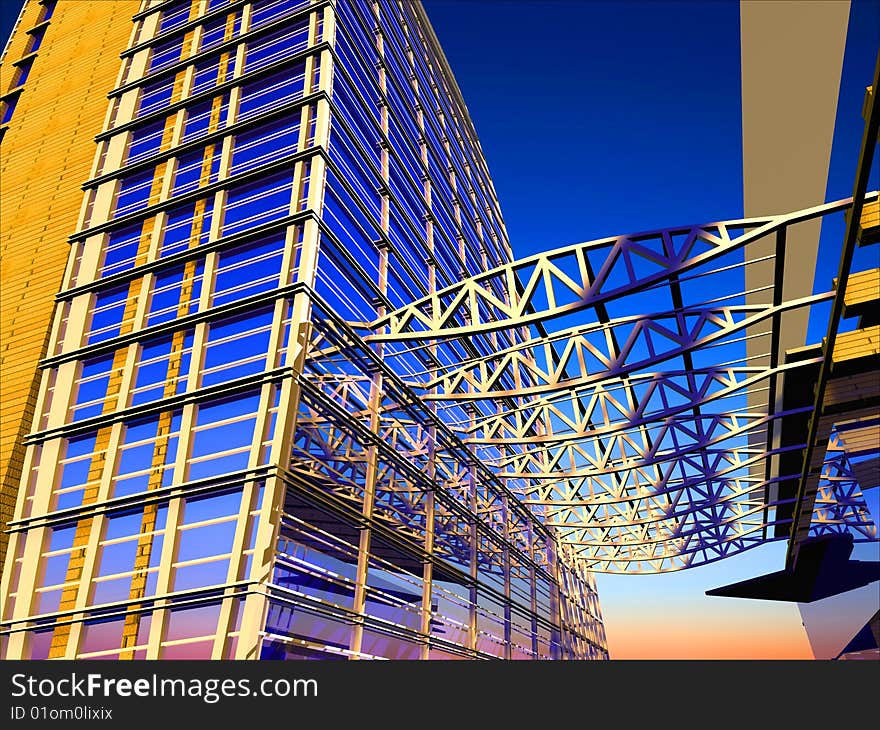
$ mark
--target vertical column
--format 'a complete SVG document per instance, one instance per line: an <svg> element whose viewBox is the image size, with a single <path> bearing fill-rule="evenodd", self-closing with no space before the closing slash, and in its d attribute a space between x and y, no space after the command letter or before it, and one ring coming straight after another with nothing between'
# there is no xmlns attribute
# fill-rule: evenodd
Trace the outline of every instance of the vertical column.
<svg viewBox="0 0 880 730"><path fill-rule="evenodd" d="M479 530L477 516L478 505L477 490L477 470L475 464L470 464L468 468L469 495L470 501L469 509L472 516L470 520L471 538L470 583L469 624L469 649L475 652L478 646L478 617L479 595L478 581L479 573ZM469 409L471 428L474 423L474 412Z"/></svg>
<svg viewBox="0 0 880 730"><path fill-rule="evenodd" d="M546 544L548 571L551 577L550 596L550 620L552 625L551 632L551 658L555 660L562 659L562 617L560 589L560 581L561 577L559 568L556 541L553 533L551 531Z"/></svg>
<svg viewBox="0 0 880 730"><path fill-rule="evenodd" d="M355 659L362 649L364 613L365 609L371 536L370 523L372 519L378 468L378 450L372 445L367 448L367 466L362 513L365 525L360 529L358 558L353 609L356 616L349 648L355 653ZM381 96L379 100L380 126L383 135L387 139L389 127L388 107L385 101L386 85L385 68L382 59L384 54L379 3L374 1L372 8L375 21L375 39L379 60L377 67L378 80ZM382 186L380 227L387 237L390 215L389 186L389 151L383 142L380 152ZM371 377L369 407L369 429L378 435L381 417L380 410L382 397L383 379L381 372L374 372ZM383 243L378 242L379 253L378 274L378 287L383 295L387 293L388 267L388 249ZM376 305L377 316L381 318L386 312L384 305L378 299ZM373 346L374 351L380 360L384 351L384 346L380 343Z"/></svg>
<svg viewBox="0 0 880 730"><path fill-rule="evenodd" d="M426 496L426 541L425 548L429 558L424 567L423 576L422 609L421 632L429 637L429 641L422 646L422 658L427 660L430 656L430 629L432 606L433 565L431 561L434 550L434 516L435 492L433 488ZM418 80L415 70L415 63L412 49L408 44L405 52L409 68L409 82L417 101L414 108L419 135L418 142L422 174L420 180L427 211L431 210L431 182L427 173L428 165L428 152L425 133L425 122ZM426 254L423 259L427 270L428 292L433 295L437 291L436 274L436 261L434 257L434 246L433 223L430 215L425 215L422 222L425 227ZM428 476L432 485L436 485L437 474L436 469L436 427L432 425L428 429ZM432 360L436 362L438 349L436 341L430 341L427 349ZM437 411L436 402L432 401L427 406L435 418ZM436 394L439 390L434 388L431 392Z"/></svg>
<svg viewBox="0 0 880 730"><path fill-rule="evenodd" d="M258 659L268 610L267 586L271 581L287 484L277 471L266 479L254 543L254 557L248 578L250 584L242 610L240 633L235 651L235 659ZM285 470L289 462L300 394L297 377L304 369L311 326L311 304L307 292L298 292L291 301L279 300L276 305L272 335L276 347L286 346L286 362L294 372L279 383L278 409L268 462ZM320 229L317 222L323 199L323 184L326 162L319 155L297 163L294 169L293 193L289 213L305 209L315 214L302 225L301 240L297 226L289 228L286 235L280 286L293 282L314 286L320 243ZM305 69L305 94L319 91L330 92L333 76L333 60L329 50L307 57ZM330 107L322 98L315 104L315 135L313 144L325 148L329 145ZM318 31L318 12L323 12L323 36L332 43L335 32L335 13L332 6L311 13L309 27L309 46L315 45ZM308 146L309 125L300 124L299 150ZM284 344L280 338L285 317L291 321L287 340ZM307 178L307 194L303 197ZM215 643L214 654L220 651ZM232 620L229 612L225 620Z"/></svg>
<svg viewBox="0 0 880 730"><path fill-rule="evenodd" d="M507 494L502 494L502 514L504 538L504 544L502 557L504 580L504 650L506 659L510 659L512 655L511 576L510 535L510 514Z"/></svg>
<svg viewBox="0 0 880 730"><path fill-rule="evenodd" d="M537 591L537 577L535 565L536 560L535 549L535 539L534 528L530 520L527 524L527 538L529 546L529 556L530 560L529 571L530 593L530 608L531 614L530 618L531 648L534 659L538 659L539 644L538 639L538 629L537 616L538 612Z"/></svg>
<svg viewBox="0 0 880 730"><path fill-rule="evenodd" d="M435 490L430 488L425 497L425 524L426 528L425 545L425 551L428 556L424 563L423 570L422 600L420 622L420 631L427 639L421 645L421 659L428 659L430 655L430 628L432 613L432 604L433 558L434 548ZM436 478L435 453L435 447L436 429L432 425L429 429L429 462L427 475L433 485Z"/></svg>

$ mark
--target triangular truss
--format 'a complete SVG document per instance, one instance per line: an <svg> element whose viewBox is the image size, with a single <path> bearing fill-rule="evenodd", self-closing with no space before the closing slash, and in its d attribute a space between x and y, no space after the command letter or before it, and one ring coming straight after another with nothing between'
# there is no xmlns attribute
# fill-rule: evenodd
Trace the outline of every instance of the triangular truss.
<svg viewBox="0 0 880 730"><path fill-rule="evenodd" d="M771 347L789 314L832 300L834 291L785 300L782 281L750 291L744 271L757 260L749 247L773 238L784 255L786 227L847 209L852 201L845 200L783 215L693 226L599 240L538 254L464 280L389 313L368 326L350 325L410 392L524 505L533 511L592 572L664 572L711 562L763 543L777 534L777 484L798 475L779 473L780 456L805 444L778 442L783 419L809 414L810 406L784 408L778 396L785 378L797 378L822 357L799 358L789 362ZM404 452L417 473L384 468L378 472L388 513L398 515L403 530L419 512L420 479L462 497L473 492L476 476L449 449L438 444L438 431L386 393L373 433L383 448ZM306 397L298 426L296 469L309 469L357 496L366 454L350 448L345 431L332 414L309 411ZM878 538L842 447L832 438L815 509L813 534L849 530L865 541ZM369 418L369 377L338 374L321 388L355 421ZM318 327L312 338L309 363L316 375L340 354L335 341ZM481 520L501 520L501 503L476 504ZM321 454L321 463L309 467L305 454Z"/></svg>

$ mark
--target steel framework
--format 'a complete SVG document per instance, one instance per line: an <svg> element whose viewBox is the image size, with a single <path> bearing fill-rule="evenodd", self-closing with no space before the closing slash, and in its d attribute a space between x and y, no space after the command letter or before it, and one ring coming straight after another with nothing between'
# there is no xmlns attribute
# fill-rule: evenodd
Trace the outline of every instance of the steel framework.
<svg viewBox="0 0 880 730"><path fill-rule="evenodd" d="M865 195L792 213L600 239L514 261L489 172L463 101L422 7L406 0L147 0L134 15L113 20L125 33L107 46L113 73L100 86L110 99L81 199L65 228L47 235L65 250L54 264L54 315L35 338L44 357L28 364L29 389L12 467L17 497L7 525L11 541L0 584L0 654L5 658L568 658L605 658L607 647L593 572L663 572L707 563L797 531L799 518L818 539L842 532L876 540L848 444L857 427L827 420L822 398L832 348L785 353L780 332L818 307L842 311L842 289L786 297L787 231L849 210L856 219ZM81 29L51 3L28 4L26 34L51 32L41 50L42 69L59 68L80 53ZM6 139L40 138L44 117L26 113L35 75ZM816 398L787 400L788 386L821 370ZM823 440L824 470L806 485L809 454ZM89 129L62 103L53 128ZM789 432L811 415L808 441ZM16 195L30 199L29 173L17 181Z"/></svg>
<svg viewBox="0 0 880 730"><path fill-rule="evenodd" d="M850 209L851 198L791 213L606 238L540 253L476 275L396 309L370 323L352 323L368 343L383 346L383 354L423 401L443 411L470 448L548 525L556 529L592 572L663 573L714 561L780 537L792 518L776 515L776 508L793 499L769 498L775 485L798 475L778 473L778 458L787 451L803 451L807 442L780 444L778 436L783 418L811 413L812 407L784 408L778 395L784 382L823 362L821 354L787 362L779 347L779 332L788 314L832 301L834 290L790 300L784 299L784 276L776 276L770 286L748 289L747 268L770 265L781 274L788 228ZM878 539L840 442L831 438L809 534L851 530L859 541ZM461 348L462 359L443 362L429 356L435 344ZM776 242L774 255L758 257L746 253L768 238ZM313 343L312 359L332 358L335 352L320 341ZM513 345L502 347L496 335L506 330Z"/></svg>

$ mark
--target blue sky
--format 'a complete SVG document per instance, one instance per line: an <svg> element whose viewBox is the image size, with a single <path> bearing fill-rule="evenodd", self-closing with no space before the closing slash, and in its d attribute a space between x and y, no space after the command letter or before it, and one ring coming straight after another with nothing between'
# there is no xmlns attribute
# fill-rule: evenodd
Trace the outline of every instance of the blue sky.
<svg viewBox="0 0 880 730"><path fill-rule="evenodd" d="M515 254L521 256L571 243L623 233L740 217L743 213L739 13L737 0L701 2L558 0L425 0L425 7L462 90L489 165ZM778 542L702 568L656 576L599 576L598 585L613 657L756 657L786 651L792 656L810 656L798 609L792 604L705 597L707 589L783 567L785 544ZM852 5L826 200L851 196L863 125L861 111L865 88L871 82L880 36L880 3L856 0ZM837 270L842 225L824 231L815 290L826 289ZM877 266L877 249L861 249L854 268ZM810 339L824 336L824 321L811 324ZM880 187L876 173L870 188Z"/></svg>
<svg viewBox="0 0 880 730"><path fill-rule="evenodd" d="M460 85L486 155L517 255L614 234L738 216L742 210L738 14L737 3L643 3L427 0L426 8Z"/></svg>
<svg viewBox="0 0 880 730"><path fill-rule="evenodd" d="M4 47L17 17L22 4L22 0L4 0L4 2L0 2L0 43ZM1 52L3 47L0 47Z"/></svg>

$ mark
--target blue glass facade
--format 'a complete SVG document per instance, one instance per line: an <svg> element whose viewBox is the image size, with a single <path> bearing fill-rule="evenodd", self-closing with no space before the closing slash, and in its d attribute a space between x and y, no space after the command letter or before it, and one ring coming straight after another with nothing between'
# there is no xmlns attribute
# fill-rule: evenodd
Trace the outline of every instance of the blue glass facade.
<svg viewBox="0 0 880 730"><path fill-rule="evenodd" d="M406 384L408 376L451 366L514 344L515 330L420 346L371 342L368 324L404 304L510 260L510 249L487 167L463 102L421 6L407 1L170 0L147 2L136 17L98 148L53 325L10 543L3 624L5 656L12 658L603 658L608 656L594 582L534 513L523 508L515 481L502 484L483 463L508 457L511 445L468 447L467 431L495 408L490 402L442 404L422 399Z"/></svg>

